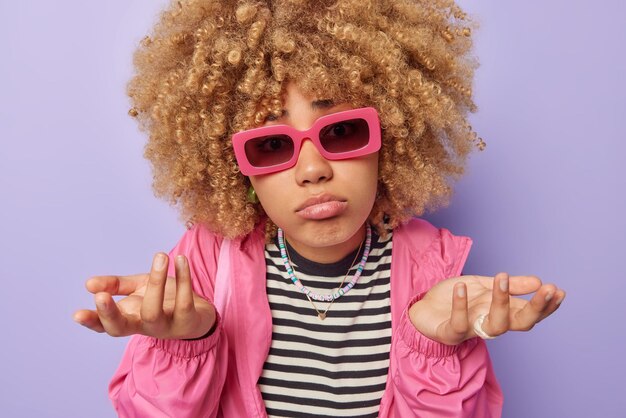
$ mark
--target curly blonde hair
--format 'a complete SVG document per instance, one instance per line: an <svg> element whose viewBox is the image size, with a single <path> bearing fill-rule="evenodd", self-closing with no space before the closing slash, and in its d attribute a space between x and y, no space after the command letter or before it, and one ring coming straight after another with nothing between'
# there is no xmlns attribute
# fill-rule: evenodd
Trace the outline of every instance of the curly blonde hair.
<svg viewBox="0 0 626 418"><path fill-rule="evenodd" d="M427 209L446 204L452 192L451 181L463 174L466 158L474 144L484 147L465 117L477 109L472 99L472 82L477 63L470 53L472 47L471 30L475 25L453 0L189 0L173 2L161 15L150 36L143 40L134 55L136 73L127 86L133 108L128 112L138 119L140 127L150 135L144 154L153 167L155 195L179 207L183 219L205 224L211 231L230 238L247 234L265 217L262 206L247 201L248 178L240 173L231 144L232 133L262 124L269 115L280 116L286 84L292 80L304 94L362 107L371 105L379 111L383 137L379 159L378 194L369 221L382 233L384 222L392 228ZM268 240L276 228L268 221Z"/></svg>

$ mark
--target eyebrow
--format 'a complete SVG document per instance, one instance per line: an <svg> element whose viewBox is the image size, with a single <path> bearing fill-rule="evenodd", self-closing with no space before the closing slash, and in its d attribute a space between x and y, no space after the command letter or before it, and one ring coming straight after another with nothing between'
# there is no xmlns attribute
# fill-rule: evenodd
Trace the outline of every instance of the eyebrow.
<svg viewBox="0 0 626 418"><path fill-rule="evenodd" d="M324 99L322 100L318 100L312 101L310 105L312 110L316 110L332 108L335 104L333 100L331 99ZM285 109L283 109L281 114L279 118L289 116L289 112Z"/></svg>
<svg viewBox="0 0 626 418"><path fill-rule="evenodd" d="M329 99L325 99L323 100L318 100L311 102L311 107L313 110L324 109L330 108L334 106L334 104L333 100Z"/></svg>

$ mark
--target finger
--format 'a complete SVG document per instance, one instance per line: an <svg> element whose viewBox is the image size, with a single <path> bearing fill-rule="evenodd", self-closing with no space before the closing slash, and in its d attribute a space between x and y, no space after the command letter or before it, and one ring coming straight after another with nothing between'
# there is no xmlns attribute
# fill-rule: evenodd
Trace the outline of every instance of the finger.
<svg viewBox="0 0 626 418"><path fill-rule="evenodd" d="M86 285L87 290L91 293L105 292L114 295L128 295L134 292L139 287L145 284L148 277L148 274L136 274L138 275L120 276L94 276L87 280Z"/></svg>
<svg viewBox="0 0 626 418"><path fill-rule="evenodd" d="M553 284L548 284L542 286L529 301L522 305L524 306L514 314L512 320L512 329L516 330L525 331L532 329L535 324L555 310L557 306L555 296L557 292L557 288Z"/></svg>
<svg viewBox="0 0 626 418"><path fill-rule="evenodd" d="M532 275L526 276L509 276L509 295L522 295L532 293L537 291L542 285L541 279L537 277Z"/></svg>
<svg viewBox="0 0 626 418"><path fill-rule="evenodd" d="M112 336L124 336L132 334L132 330L128 329L126 318L122 314L110 294L103 292L95 294L96 309L101 323L105 332Z"/></svg>
<svg viewBox="0 0 626 418"><path fill-rule="evenodd" d="M481 328L489 335L494 336L500 335L509 330L509 313L510 307L509 284L509 277L507 273L498 273L495 277L492 292L492 299L488 315Z"/></svg>
<svg viewBox="0 0 626 418"><path fill-rule="evenodd" d="M185 318L195 311L190 273L188 262L184 255L178 255L175 259L176 287L176 292L174 314L174 318Z"/></svg>
<svg viewBox="0 0 626 418"><path fill-rule="evenodd" d="M163 253L157 253L154 257L144 297L140 310L141 319L149 327L159 323L164 317L163 304L167 274L168 257Z"/></svg>
<svg viewBox="0 0 626 418"><path fill-rule="evenodd" d="M541 321L547 317L551 315L559 308L565 297L567 293L563 290L555 287L554 296L550 296L550 289L546 295L546 299L547 303L535 321L533 325L529 326L528 325L524 326L524 324L520 325L521 329L519 330L528 330L532 328L535 324ZM547 285L548 289L552 286L551 285ZM520 315L522 314L520 311Z"/></svg>
<svg viewBox="0 0 626 418"><path fill-rule="evenodd" d="M509 276L509 295L522 295L536 292L541 287L542 283L538 277L530 275L526 275L522 276ZM486 288L492 290L495 282L493 277L483 276L472 276L477 278L480 283Z"/></svg>
<svg viewBox="0 0 626 418"><path fill-rule="evenodd" d="M550 310L549 314L544 314L544 318L545 317L551 314L555 311L560 307L566 296L566 292L562 289L558 289L554 297L554 309Z"/></svg>
<svg viewBox="0 0 626 418"><path fill-rule="evenodd" d="M450 321L450 331L462 340L468 332L468 311L467 290L466 283L460 282L455 284L453 294L452 309Z"/></svg>
<svg viewBox="0 0 626 418"><path fill-rule="evenodd" d="M75 312L73 316L73 320L79 324L88 328L96 332L100 333L104 332L104 328L96 311L88 310L80 310Z"/></svg>
<svg viewBox="0 0 626 418"><path fill-rule="evenodd" d="M555 294L550 300L547 305L542 312L539 318L535 324L542 321L542 320L551 315L559 308L565 297L565 291L557 288Z"/></svg>
<svg viewBox="0 0 626 418"><path fill-rule="evenodd" d="M564 300L566 296L566 292L564 290L560 289L559 289L555 297L555 303L558 310L558 308Z"/></svg>

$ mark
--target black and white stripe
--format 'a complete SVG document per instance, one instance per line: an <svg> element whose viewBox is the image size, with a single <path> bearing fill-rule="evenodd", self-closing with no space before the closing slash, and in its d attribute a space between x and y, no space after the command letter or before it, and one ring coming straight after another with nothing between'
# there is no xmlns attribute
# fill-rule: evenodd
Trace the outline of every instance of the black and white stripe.
<svg viewBox="0 0 626 418"><path fill-rule="evenodd" d="M353 289L333 303L324 321L320 320L310 301L290 282L276 243L268 244L265 251L267 271L267 291L273 319L273 331L271 349L258 383L269 415L273 417L376 417L387 378L391 335L390 291L391 233L383 240L373 232L371 251L360 279ZM356 254L356 250L337 263L319 264L305 259L288 247L295 273L305 286L319 294L328 294L339 286ZM315 302L320 312L326 309L328 302ZM358 264L360 254L346 281L350 280Z"/></svg>

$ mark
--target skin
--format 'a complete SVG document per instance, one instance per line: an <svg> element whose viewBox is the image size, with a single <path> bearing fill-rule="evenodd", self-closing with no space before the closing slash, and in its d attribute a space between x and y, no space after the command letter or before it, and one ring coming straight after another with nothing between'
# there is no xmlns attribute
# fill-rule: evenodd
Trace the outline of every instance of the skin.
<svg viewBox="0 0 626 418"><path fill-rule="evenodd" d="M87 291L94 294L96 310L80 310L73 313L75 321L97 332L105 332L112 336L126 336L134 334L140 334L163 339L189 339L203 336L210 330L215 322L215 311L213 305L192 291L190 270L186 256L177 256L175 262L175 278L167 277L169 257L163 253L157 253L154 257L150 273L127 276L94 276L86 282ZM122 295L126 296L117 303L113 300L112 295Z"/></svg>
<svg viewBox="0 0 626 418"><path fill-rule="evenodd" d="M494 337L509 331L529 331L539 322L556 311L565 297L565 292L552 284L543 284L537 276L510 276L506 273L498 273L495 277L473 276L462 276L441 281L427 292L425 296L409 309L409 316L416 329L425 336L444 344L455 345L477 336L472 326L480 314L488 313L481 330ZM529 301L514 296L529 294L536 292Z"/></svg>
<svg viewBox="0 0 626 418"><path fill-rule="evenodd" d="M288 241L304 257L323 264L338 261L359 246L365 235L365 223L375 202L378 170L378 153L347 160L329 161L322 156L311 141L304 140L296 166L280 172L249 178L266 213L283 230ZM96 310L76 310L73 320L97 332L105 332L113 336L140 334L161 338L186 339L204 336L213 328L216 316L212 304L193 292L188 262L184 256L176 257L175 277L167 277L168 256L163 253L156 253L150 273L127 276L94 276L86 282L87 290L94 294ZM421 334L441 343L453 345L477 336L472 326L480 314L488 314L482 326L483 331L494 337L511 330L526 331L556 311L565 297L565 292L552 284L544 284L536 276L510 276L506 273L499 273L495 277L475 276L456 277L441 281L409 308L409 315L412 323ZM320 116L350 109L348 104L334 104L327 98L306 97L291 83L286 90L284 114L280 117L265 124L286 124L300 130L308 129ZM338 216L321 220L303 219L296 210L308 199L325 193L335 196L348 203L347 209ZM534 293L530 300L514 297ZM126 296L117 302L113 300L112 295Z"/></svg>
<svg viewBox="0 0 626 418"><path fill-rule="evenodd" d="M378 170L378 153L351 159L331 161L324 158L310 140L304 140L296 165L292 168L279 172L249 178L267 215L280 227L284 230L286 238L296 251L307 259L322 263L330 263L340 260L359 246L365 235L364 225L375 202ZM283 115L276 120L268 122L264 125L286 124L300 130L309 129L319 117L337 112L352 109L348 104L334 104L327 98L314 99L304 96L294 84L288 84L286 91ZM347 210L338 216L322 220L305 219L297 214L297 210L307 199L329 194L346 201L348 205Z"/></svg>

